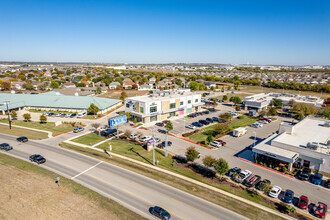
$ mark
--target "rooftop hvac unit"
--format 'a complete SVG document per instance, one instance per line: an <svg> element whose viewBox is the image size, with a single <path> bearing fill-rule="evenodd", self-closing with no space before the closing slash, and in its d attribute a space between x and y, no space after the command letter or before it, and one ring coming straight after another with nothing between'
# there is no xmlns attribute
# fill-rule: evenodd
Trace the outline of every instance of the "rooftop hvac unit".
<svg viewBox="0 0 330 220"><path fill-rule="evenodd" d="M316 150L318 149L319 145L317 142L308 142L307 144L307 148L311 149Z"/></svg>

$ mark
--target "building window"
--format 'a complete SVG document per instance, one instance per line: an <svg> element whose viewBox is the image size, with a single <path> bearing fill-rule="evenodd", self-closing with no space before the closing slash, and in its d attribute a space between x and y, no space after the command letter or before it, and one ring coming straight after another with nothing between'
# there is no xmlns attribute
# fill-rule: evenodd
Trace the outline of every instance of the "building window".
<svg viewBox="0 0 330 220"><path fill-rule="evenodd" d="M158 121L157 120L157 115L155 116L151 116L150 118L150 122Z"/></svg>
<svg viewBox="0 0 330 220"><path fill-rule="evenodd" d="M198 101L198 99L195 99L195 103L199 102Z"/></svg>
<svg viewBox="0 0 330 220"><path fill-rule="evenodd" d="M154 107L150 107L150 113L158 112L157 111L157 106L152 106Z"/></svg>
<svg viewBox="0 0 330 220"><path fill-rule="evenodd" d="M140 113L144 113L144 108L142 107L140 107Z"/></svg>
<svg viewBox="0 0 330 220"><path fill-rule="evenodd" d="M183 101L181 101L180 104L181 107L183 105Z"/></svg>
<svg viewBox="0 0 330 220"><path fill-rule="evenodd" d="M170 112L170 117L174 117L175 116L175 112Z"/></svg>
<svg viewBox="0 0 330 220"><path fill-rule="evenodd" d="M171 103L170 105L170 109L176 108L176 103Z"/></svg>
<svg viewBox="0 0 330 220"><path fill-rule="evenodd" d="M131 107L130 106L127 102L126 107L127 108Z"/></svg>
<svg viewBox="0 0 330 220"><path fill-rule="evenodd" d="M188 104L191 104L191 100L188 100Z"/></svg>

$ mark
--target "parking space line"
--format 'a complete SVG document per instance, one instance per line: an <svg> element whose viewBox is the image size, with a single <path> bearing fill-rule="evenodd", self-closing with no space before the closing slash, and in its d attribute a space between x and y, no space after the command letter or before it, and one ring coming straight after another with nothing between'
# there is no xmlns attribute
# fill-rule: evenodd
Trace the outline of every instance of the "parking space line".
<svg viewBox="0 0 330 220"><path fill-rule="evenodd" d="M92 169L102 163L104 161L100 161L100 162L89 168L84 171L83 171L80 173L71 178L71 180L72 180L86 172Z"/></svg>

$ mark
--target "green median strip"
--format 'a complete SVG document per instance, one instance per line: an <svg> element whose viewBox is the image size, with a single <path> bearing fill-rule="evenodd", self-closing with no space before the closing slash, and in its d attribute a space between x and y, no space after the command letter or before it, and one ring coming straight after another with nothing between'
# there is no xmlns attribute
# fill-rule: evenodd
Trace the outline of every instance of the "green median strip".
<svg viewBox="0 0 330 220"><path fill-rule="evenodd" d="M70 141L74 142L87 145L90 146L92 146L102 141L106 140L106 138L104 136L98 135L95 133L88 133L88 134L81 136Z"/></svg>
<svg viewBox="0 0 330 220"><path fill-rule="evenodd" d="M29 139L38 140L44 139L48 138L48 133L31 130L27 128L21 128L13 127L12 125L12 129L9 129L9 125L6 125L0 124L0 133L9 134L9 135L18 136L25 136L29 138Z"/></svg>

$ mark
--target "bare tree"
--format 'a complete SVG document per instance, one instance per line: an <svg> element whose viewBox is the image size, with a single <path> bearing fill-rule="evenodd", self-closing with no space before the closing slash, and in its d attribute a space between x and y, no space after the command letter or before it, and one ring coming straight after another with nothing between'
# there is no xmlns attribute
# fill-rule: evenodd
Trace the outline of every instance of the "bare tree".
<svg viewBox="0 0 330 220"><path fill-rule="evenodd" d="M98 123L94 123L90 125L97 130L97 128L101 125Z"/></svg>

